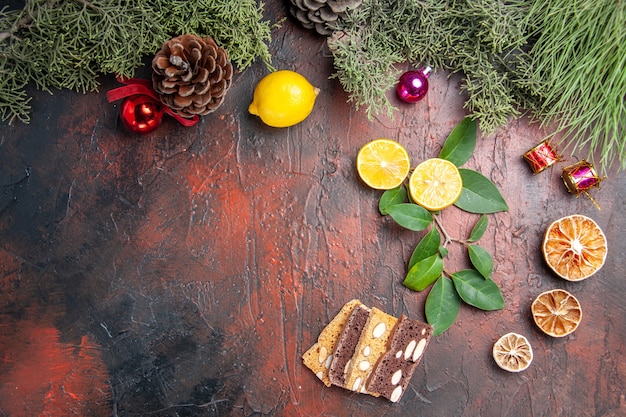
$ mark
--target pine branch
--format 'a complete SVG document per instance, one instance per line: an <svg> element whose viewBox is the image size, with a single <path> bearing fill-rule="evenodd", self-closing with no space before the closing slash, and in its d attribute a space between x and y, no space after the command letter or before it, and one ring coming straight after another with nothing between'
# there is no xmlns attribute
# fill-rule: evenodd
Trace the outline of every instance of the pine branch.
<svg viewBox="0 0 626 417"><path fill-rule="evenodd" d="M161 45L172 37L187 33L213 37L228 53L233 63L243 70L259 58L270 68L271 59L267 45L270 39L270 23L263 19L263 8L253 0L146 0L139 2L121 2L117 0L27 0L22 10L10 10L6 7L0 10L0 74L4 75L0 87L0 118L10 123L17 119L28 123L30 110L25 87L31 83L41 90L51 92L55 89L68 89L80 92L94 91L98 88L100 75L108 74L129 77L160 49Z"/></svg>
<svg viewBox="0 0 626 417"><path fill-rule="evenodd" d="M626 169L626 70L626 5L623 0L574 1L567 8L558 0L416 0L412 1L364 0L363 5L348 16L337 28L348 37L339 42L332 36L328 42L335 59L335 75L356 105L368 107L368 116L385 111L392 117L394 109L385 94L392 89L399 75L394 65L404 62L462 73L464 78L461 88L467 95L465 106L485 134L493 132L524 112L533 114L547 125L558 125L557 129L574 150L589 149L589 160L598 151L601 163L608 165L619 160L621 169Z"/></svg>
<svg viewBox="0 0 626 417"><path fill-rule="evenodd" d="M342 29L352 40L344 40L341 46L331 37L328 42L335 59L336 76L357 106L368 106L368 116L384 111L391 116L394 109L386 95L396 82L399 74L393 66L406 61L416 66L425 65L454 72L462 72L467 76L463 88L470 95L465 105L479 122L482 130L489 133L506 124L510 117L520 114L517 108L518 100L510 91L506 67L499 62L524 43L522 20L526 9L524 0L508 2L505 7L502 3L489 0L464 1L460 0L445 2L433 0L399 2L391 0L365 0L362 6L348 16Z"/></svg>

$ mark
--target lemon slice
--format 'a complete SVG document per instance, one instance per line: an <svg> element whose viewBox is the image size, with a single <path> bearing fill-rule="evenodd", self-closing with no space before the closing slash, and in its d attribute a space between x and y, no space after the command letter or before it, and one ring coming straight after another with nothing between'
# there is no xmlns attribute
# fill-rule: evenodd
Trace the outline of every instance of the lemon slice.
<svg viewBox="0 0 626 417"><path fill-rule="evenodd" d="M560 289L554 289L540 294L533 302L531 306L531 310L533 318L538 327L545 333L554 337L562 337L574 332L580 323L582 318L582 310L579 302L576 297L564 290Z"/></svg>
<svg viewBox="0 0 626 417"><path fill-rule="evenodd" d="M533 359L533 353L532 348L526 337L515 333L509 333L504 335L494 344L492 352L495 361L499 367L510 372L519 372L525 370L531 363Z"/></svg>
<svg viewBox="0 0 626 417"><path fill-rule="evenodd" d="M591 219L582 215L572 215L561 218L550 224L545 233L542 248L544 258L551 269L559 276L569 281L579 281L591 276L604 265L607 253L607 240L599 226Z"/></svg>
<svg viewBox="0 0 626 417"><path fill-rule="evenodd" d="M420 163L415 169L411 175L409 182L409 189L412 200L416 203L430 211L439 211L455 203L461 194L463 184L458 168L450 161L439 158L433 158Z"/></svg>
<svg viewBox="0 0 626 417"><path fill-rule="evenodd" d="M385 190L394 188L400 185L404 181L408 174L410 169L410 160L406 149L398 143L390 139L381 138L372 141L364 145L358 152L356 161L357 169L360 177L366 184L372 188Z"/></svg>

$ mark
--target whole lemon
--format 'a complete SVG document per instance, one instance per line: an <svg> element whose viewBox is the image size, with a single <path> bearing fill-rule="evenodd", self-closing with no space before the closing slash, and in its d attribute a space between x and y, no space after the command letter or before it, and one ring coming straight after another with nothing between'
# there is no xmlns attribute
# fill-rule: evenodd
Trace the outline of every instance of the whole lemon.
<svg viewBox="0 0 626 417"><path fill-rule="evenodd" d="M253 100L248 109L251 114L259 116L264 123L273 127L287 127L292 126L306 119L313 109L316 98L319 93L319 89L310 84L306 78L297 72L286 70L280 70L271 73L262 78L255 88Z"/></svg>

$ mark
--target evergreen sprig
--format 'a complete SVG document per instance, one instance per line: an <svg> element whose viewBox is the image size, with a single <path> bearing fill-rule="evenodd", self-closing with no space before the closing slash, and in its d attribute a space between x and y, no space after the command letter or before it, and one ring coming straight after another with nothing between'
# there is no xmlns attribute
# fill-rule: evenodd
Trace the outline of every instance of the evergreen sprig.
<svg viewBox="0 0 626 417"><path fill-rule="evenodd" d="M618 160L622 169L626 169L626 2L618 0L574 0L566 8L557 0L533 0L528 17L530 28L536 38L529 52L529 64L524 67L523 78L536 81L530 86L530 94L543 98L535 111L545 124L555 123L564 135L563 140L576 151L588 146L590 155L599 152L601 164L609 165Z"/></svg>
<svg viewBox="0 0 626 417"><path fill-rule="evenodd" d="M622 169L626 168L626 69L626 3L622 0L573 0L565 8L560 0L422 0L418 1L364 0L361 7L351 12L347 19L337 22L336 27L344 36L329 38L328 43L335 60L335 75L357 107L366 107L368 116L384 112L392 117L395 109L387 96L400 75L399 64L423 65L463 74L462 91L467 94L464 106L478 122L482 131L489 134L506 125L510 119L529 112L553 129L555 135L564 132L564 139L577 150L588 146L590 159L597 150L604 165L618 160Z"/></svg>
<svg viewBox="0 0 626 417"><path fill-rule="evenodd" d="M507 62L514 56L511 52L525 43L523 35L525 22L522 18L529 7L524 0L509 1L506 6L490 0L470 1L459 0L453 1L429 0L400 2L391 0L364 0L361 7L349 13L348 18L339 22L336 29L346 34L340 38L331 37L328 42L335 60L335 75L356 105L366 107L368 116L383 112L392 116L395 109L386 95L397 81L400 71L393 66L409 61L412 65L426 64L432 67L465 74L467 80L461 88L469 94L465 105L480 124L481 129L488 133L505 124L511 116L517 114L515 97L510 91ZM387 71L387 78L380 75L382 71Z"/></svg>
<svg viewBox="0 0 626 417"><path fill-rule="evenodd" d="M129 77L171 37L186 33L213 37L219 45L226 49L232 62L242 71L258 58L271 67L271 59L267 43L270 39L270 23L263 19L263 6L254 0L205 0L195 1L173 0L147 0L139 2L122 2L115 0L27 0L23 9L1 8L0 16L0 118L10 123L17 119L28 123L30 115L30 105L26 87L31 82L44 91L51 92L55 89L68 89L81 92L97 90L99 75L106 74Z"/></svg>

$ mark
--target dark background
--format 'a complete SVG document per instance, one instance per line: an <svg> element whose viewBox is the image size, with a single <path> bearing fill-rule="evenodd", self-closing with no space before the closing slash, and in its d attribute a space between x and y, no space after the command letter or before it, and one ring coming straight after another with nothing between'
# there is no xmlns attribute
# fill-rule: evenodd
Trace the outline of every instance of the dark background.
<svg viewBox="0 0 626 417"><path fill-rule="evenodd" d="M405 231L377 213L379 193L361 184L355 169L356 152L367 141L383 136L397 140L408 149L413 165L437 155L450 130L465 116L458 77L439 72L431 74L429 95L417 105L400 104L394 118L367 118L364 111L356 111L337 81L328 79L334 68L324 40L287 19L272 35L273 66L302 72L321 91L312 114L302 123L287 129L272 129L247 112L255 85L268 71L261 63L236 74L223 106L187 129L168 116L159 130L147 135L130 134L119 122L119 103L108 104L105 92L120 85L111 77L103 77L100 92L84 94L56 90L53 95L35 91L31 124L0 125L0 415L169 416L281 415L290 416L626 416L624 257L626 223L623 173L610 168L601 188L591 192L602 209L597 210L588 198L569 195L560 178L563 167L585 156L562 151L566 160L535 176L520 156L548 134L522 117L491 136L480 135L475 153L465 167L478 170L498 184L511 210L489 216L489 228L480 242L495 257L494 279L501 288L506 302L502 311L483 312L464 305L454 326L432 341L400 404L325 386L302 364L300 357L343 304L354 297L396 316L403 314L423 320L425 293L416 293L402 286L407 261L423 233ZM605 266L590 279L573 284L556 277L543 263L540 245L544 229L555 219L577 212L595 219L606 234L610 248ZM581 301L584 319L575 334L558 340L537 330L529 313L530 303L541 291L564 287ZM534 348L534 364L519 375L499 370L490 355L494 341L511 330L526 335ZM453 236L465 239L478 217L450 207L441 216ZM461 247L451 245L445 268L453 270L468 264ZM288 15L281 2L266 6L272 22Z"/></svg>

